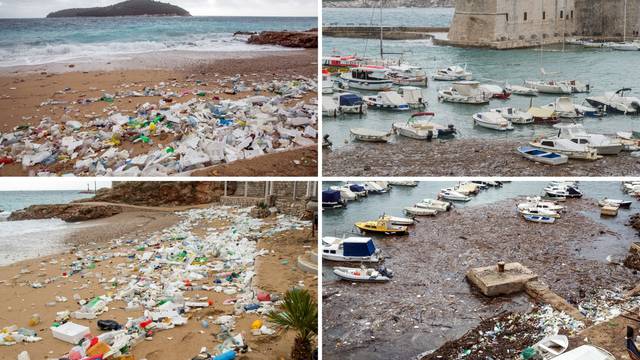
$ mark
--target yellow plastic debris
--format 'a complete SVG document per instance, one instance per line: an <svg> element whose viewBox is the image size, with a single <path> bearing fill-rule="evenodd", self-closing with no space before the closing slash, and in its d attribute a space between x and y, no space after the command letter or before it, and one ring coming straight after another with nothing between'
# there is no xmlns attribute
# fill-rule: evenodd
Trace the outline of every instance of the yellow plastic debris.
<svg viewBox="0 0 640 360"><path fill-rule="evenodd" d="M262 327L263 323L260 319L258 319L254 321L251 326L251 329L254 330L260 329Z"/></svg>

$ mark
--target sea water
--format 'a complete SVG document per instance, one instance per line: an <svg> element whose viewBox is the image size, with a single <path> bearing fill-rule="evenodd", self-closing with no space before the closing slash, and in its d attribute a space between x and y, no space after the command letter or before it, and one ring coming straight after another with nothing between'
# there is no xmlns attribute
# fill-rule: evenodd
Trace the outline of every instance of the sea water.
<svg viewBox="0 0 640 360"><path fill-rule="evenodd" d="M5 221L11 212L33 205L48 204L61 204L92 196L88 194L82 194L77 191L0 191L0 240L0 265L6 265L19 261L54 254L66 249L64 238L79 228L90 226L86 224L69 224L59 219L49 219L14 221Z"/></svg>
<svg viewBox="0 0 640 360"><path fill-rule="evenodd" d="M402 53L406 62L422 66L431 77L436 69L453 65L466 66L474 75L474 79L484 83L501 85L522 85L525 80L541 79L541 67L547 72L546 79L577 80L591 84L593 89L591 94L573 94L573 103L582 104L587 96L597 96L626 87L634 88L629 95L640 97L640 72L634 70L640 63L640 52L620 52L607 49L591 49L568 45L563 49L562 45L545 46L541 48L505 50L477 49L435 45L431 40L385 40L383 46L386 53ZM549 125L514 125L515 131L502 132L474 126L472 118L473 113L488 111L492 108L515 107L526 111L531 106L543 106L554 102L557 96L543 94L533 98L512 95L510 101L492 100L490 105L474 105L438 103L437 90L451 86L450 82L436 82L430 78L429 87L422 90L429 104L427 110L436 113L435 122L445 125L452 124L459 130L458 137L462 138L515 139L522 140L523 144L535 138L554 135L558 132ZM350 141L349 129L361 127L386 131L391 130L393 122L405 122L412 112L370 110L366 116L347 115L336 118L323 117L323 132L330 135L335 149ZM383 25L388 26L400 25L445 27L449 25L453 16L453 9L403 9L383 9ZM355 54L374 57L379 56L379 39L357 39L324 37L323 42L323 55L338 54ZM380 17L377 9L323 9L323 21L325 25L378 25ZM585 118L578 121L591 133L615 134L620 131L639 130L638 116L610 115L603 118ZM374 95L374 92L354 90L364 95ZM415 140L396 137L398 143ZM396 58L400 55L388 55L387 58Z"/></svg>
<svg viewBox="0 0 640 360"><path fill-rule="evenodd" d="M4 19L0 19L0 67L43 64L48 63L82 59L117 59L125 55L166 51L207 51L230 52L283 50L283 47L267 45L253 45L245 43L246 37L233 37L236 31L255 32L270 30L305 30L317 27L317 19L310 17L108 17L101 18Z"/></svg>

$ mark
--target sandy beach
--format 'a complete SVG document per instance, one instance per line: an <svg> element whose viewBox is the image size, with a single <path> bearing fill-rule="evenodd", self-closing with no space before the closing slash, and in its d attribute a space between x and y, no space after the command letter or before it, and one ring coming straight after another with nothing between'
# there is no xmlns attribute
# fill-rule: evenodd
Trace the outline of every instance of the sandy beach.
<svg viewBox="0 0 640 360"><path fill-rule="evenodd" d="M0 300L4 306L0 316L0 326L16 325L34 330L44 339L35 343L21 343L0 348L0 358L14 358L23 350L28 351L32 359L57 358L69 351L72 345L53 338L49 329L59 311L68 310L72 312L81 308L74 300L75 293L84 299L102 295L113 295L122 289L113 279L135 277L141 265L135 258L136 249L147 239L156 238L169 228L185 220L184 215L178 215L170 208L139 210L131 209L110 218L90 221L91 227L74 233L66 239L73 250L62 254L24 261L0 268ZM310 227L266 233L282 221L271 217L266 219L257 238L257 249L267 249L267 254L256 259L253 288L280 295L293 286L302 286L317 296L317 276L302 272L296 265L296 256L316 246ZM223 301L234 297L201 289L184 292L185 301L207 298L212 305L201 309L193 309L184 315L188 320L188 324L155 333L152 338L138 344L131 350L136 359L162 359L191 358L197 355L204 346L211 351L222 342L216 337L221 328L213 323L213 319L225 314L233 314L234 305L223 305ZM295 335L291 332L255 336L250 333L251 325L260 315L241 312L237 317L233 334L241 332L252 351L241 355L241 359L275 359L288 358ZM142 316L142 310L125 310L126 302L115 300L109 304L109 310L94 320L71 320L76 323L89 326L94 336L101 333L96 324L98 319L111 319L123 324L130 318ZM232 217L227 220L201 218L190 225L194 237L228 230L234 221ZM93 261L94 267L86 267L79 273L65 276L72 261L101 254L108 255L106 261ZM33 313L39 314L42 322L29 328L28 322ZM56 303L56 296L64 296L68 301ZM32 288L34 281L43 284L43 288ZM206 284L210 280L194 281L194 285ZM206 328L201 325L203 319L211 324ZM236 211L230 208L230 215ZM202 210L207 206L197 206Z"/></svg>
<svg viewBox="0 0 640 360"><path fill-rule="evenodd" d="M316 50L296 50L214 53L172 52L132 55L122 60L98 62L72 62L13 68L1 68L0 73L0 108L6 116L0 124L1 133L38 126L43 118L49 117L63 128L70 119L84 124L100 117L120 113L133 116L144 103L156 104L164 99L171 104L171 99L156 93L146 96L116 96L112 102L86 100L100 98L105 94L143 93L145 88L162 88L164 92L180 94L172 103L186 103L192 100L234 101L256 95L275 96L270 90L257 92L250 88L252 84L315 78L317 66ZM58 155L58 161L48 165L40 164L26 168L15 162L7 164L0 168L0 176L15 176L34 175L40 172L55 174L74 172L74 165L77 159L62 159ZM127 150L131 158L163 148L187 135L180 133L163 132L151 134L149 143L124 140L116 146L118 151ZM276 162L283 157L276 170L264 170L270 174L278 172L282 175L315 175L317 164L310 165L305 158L316 154L308 153L298 158L285 152L269 154ZM310 91L299 97L286 100L283 106L292 107L299 102L316 104L316 91ZM218 173L231 176L244 172L242 162L236 164L232 163ZM49 129L32 129L36 133L35 144L52 139ZM233 94L230 90L233 86L231 78L249 86ZM2 158L15 158L8 146L0 149ZM89 131L99 131L100 127L90 126ZM256 170L251 170L256 175L265 175ZM84 173L75 169L76 174Z"/></svg>

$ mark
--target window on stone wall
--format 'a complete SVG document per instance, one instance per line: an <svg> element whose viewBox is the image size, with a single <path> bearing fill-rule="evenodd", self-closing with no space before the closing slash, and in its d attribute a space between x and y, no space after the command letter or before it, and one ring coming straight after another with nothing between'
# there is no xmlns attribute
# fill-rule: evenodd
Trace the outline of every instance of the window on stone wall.
<svg viewBox="0 0 640 360"><path fill-rule="evenodd" d="M560 18L563 19L564 19L564 13L561 9L560 14Z"/></svg>
<svg viewBox="0 0 640 360"><path fill-rule="evenodd" d="M527 21L527 12L524 12L524 21Z"/></svg>
<svg viewBox="0 0 640 360"><path fill-rule="evenodd" d="M574 11L572 10L571 9L570 16L572 20L574 16Z"/></svg>
<svg viewBox="0 0 640 360"><path fill-rule="evenodd" d="M506 22L510 21L509 20L509 14L508 13L504 14L506 15Z"/></svg>
<svg viewBox="0 0 640 360"><path fill-rule="evenodd" d="M542 16L543 20L547 19L546 18L546 13L547 12L543 11Z"/></svg>

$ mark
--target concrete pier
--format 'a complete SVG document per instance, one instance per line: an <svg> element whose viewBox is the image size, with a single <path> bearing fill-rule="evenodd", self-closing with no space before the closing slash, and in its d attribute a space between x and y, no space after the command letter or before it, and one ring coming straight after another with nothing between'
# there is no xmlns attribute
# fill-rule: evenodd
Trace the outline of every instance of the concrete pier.
<svg viewBox="0 0 640 360"><path fill-rule="evenodd" d="M384 40L403 40L424 39L433 38L435 33L446 33L450 29L446 27L414 27L392 26L386 26L382 28L383 36ZM334 37L357 38L361 38L380 39L380 27L370 26L325 26L323 29L323 36Z"/></svg>

